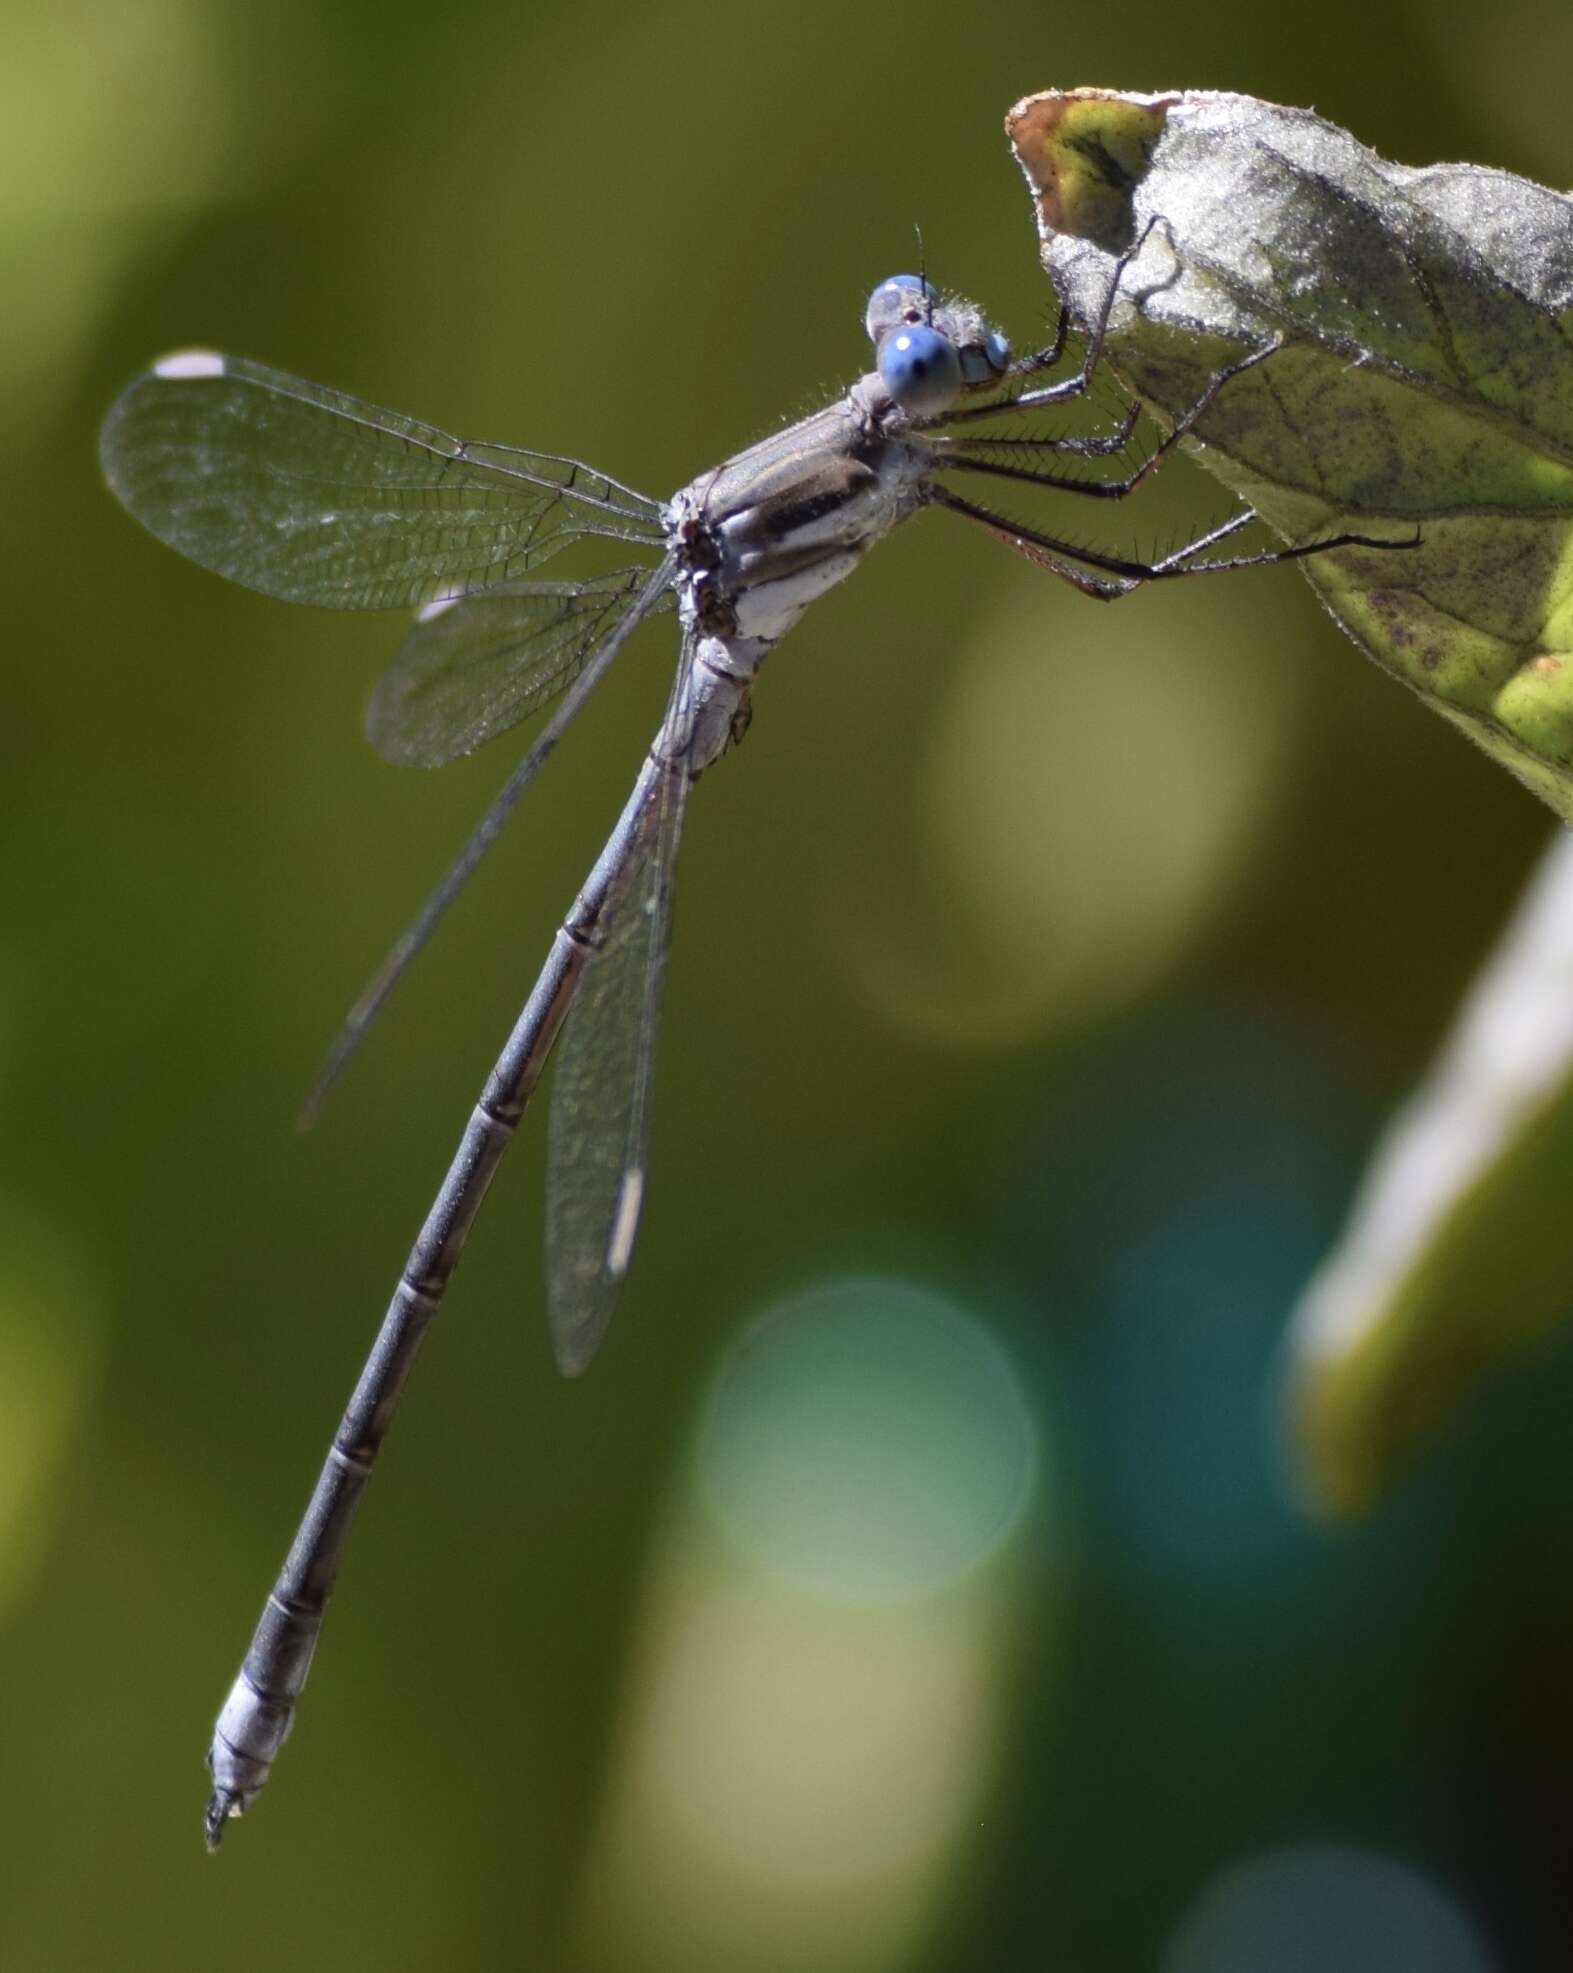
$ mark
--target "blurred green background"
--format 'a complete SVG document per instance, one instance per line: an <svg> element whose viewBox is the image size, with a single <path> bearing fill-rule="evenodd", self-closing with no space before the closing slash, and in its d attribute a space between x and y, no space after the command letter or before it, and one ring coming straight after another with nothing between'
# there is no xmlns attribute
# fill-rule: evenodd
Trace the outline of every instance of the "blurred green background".
<svg viewBox="0 0 1573 1973"><path fill-rule="evenodd" d="M1401 161L1465 157L1568 183L1566 7L1131 5L1084 15L1003 0L978 17L946 6L262 6L101 4L7 12L0 89L7 650L0 864L5 1287L0 1293L0 1968L161 1968L907 1969L1529 1968L1567 1965L1573 1601L1569 1363L1549 1361L1481 1406L1466 1437L1360 1530L1325 1534L1296 1510L1273 1417L1281 1326L1391 1106L1420 1068L1550 829L1530 797L1356 657L1290 570L1147 593L1103 612L943 516L904 529L771 660L747 746L706 779L690 808L642 1248L610 1344L580 1385L552 1372L538 1282L543 1117L531 1117L479 1227L369 1501L293 1741L257 1809L210 1862L199 1835L207 1732L398 1266L481 1078L654 724L672 657L668 629L645 632L399 998L312 1137L291 1121L339 1015L511 762L488 755L430 778L385 768L359 738L360 708L399 623L288 611L196 572L137 531L98 485L94 432L111 396L155 353L194 342L243 352L463 431L578 454L656 495L830 394L861 366L865 291L915 254L1027 344L1053 313L1000 117L1021 93L1066 85L1230 87L1318 109ZM1137 504L1060 524L1148 550L1222 515L1220 489L1179 464Z"/></svg>

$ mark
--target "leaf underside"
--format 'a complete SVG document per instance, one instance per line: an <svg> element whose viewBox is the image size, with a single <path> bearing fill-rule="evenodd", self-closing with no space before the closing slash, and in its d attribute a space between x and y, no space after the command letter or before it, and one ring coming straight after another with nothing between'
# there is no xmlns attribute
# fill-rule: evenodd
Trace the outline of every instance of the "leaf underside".
<svg viewBox="0 0 1573 1973"><path fill-rule="evenodd" d="M1270 358L1230 382L1197 426L1193 454L1292 542L1346 531L1420 541L1410 549L1334 551L1301 564L1326 606L1359 646L1505 765L1567 821L1573 814L1573 200L1506 173L1463 164L1410 169L1383 160L1313 114L1226 94L1127 95L1080 90L1027 98L1006 123L1036 201L1044 263L1062 297L1083 323L1095 316L1123 253L1157 220L1122 279L1106 351L1125 384L1171 420L1186 411L1225 362L1281 339Z"/></svg>

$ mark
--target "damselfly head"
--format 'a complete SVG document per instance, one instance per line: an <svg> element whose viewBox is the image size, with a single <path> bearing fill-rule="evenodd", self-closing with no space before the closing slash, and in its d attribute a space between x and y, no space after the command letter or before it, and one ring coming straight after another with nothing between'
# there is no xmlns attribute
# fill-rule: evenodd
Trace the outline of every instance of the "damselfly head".
<svg viewBox="0 0 1573 1973"><path fill-rule="evenodd" d="M900 273L881 282L868 298L864 319L882 381L894 402L915 418L941 416L964 390L994 384L1010 365L1010 349L1005 339L988 325L978 307L958 297L943 298L923 276Z"/></svg>

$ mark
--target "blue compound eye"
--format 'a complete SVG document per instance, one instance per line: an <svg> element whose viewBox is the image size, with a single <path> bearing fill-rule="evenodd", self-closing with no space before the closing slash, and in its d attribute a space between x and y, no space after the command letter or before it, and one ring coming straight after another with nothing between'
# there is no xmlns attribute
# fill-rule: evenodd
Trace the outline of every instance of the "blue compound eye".
<svg viewBox="0 0 1573 1973"><path fill-rule="evenodd" d="M1009 368L1011 357L1009 345L997 332L989 331L981 342L966 345L960 352L963 381L969 385L987 383L1002 375Z"/></svg>
<svg viewBox="0 0 1573 1973"><path fill-rule="evenodd" d="M893 330L879 344L877 362L880 376L894 401L913 416L926 417L943 412L953 404L961 388L962 368L959 354L950 339L925 324Z"/></svg>
<svg viewBox="0 0 1573 1973"><path fill-rule="evenodd" d="M876 344L884 334L903 323L925 321L939 301L938 293L922 277L910 274L898 274L883 281L871 292L865 311L865 328L870 340Z"/></svg>

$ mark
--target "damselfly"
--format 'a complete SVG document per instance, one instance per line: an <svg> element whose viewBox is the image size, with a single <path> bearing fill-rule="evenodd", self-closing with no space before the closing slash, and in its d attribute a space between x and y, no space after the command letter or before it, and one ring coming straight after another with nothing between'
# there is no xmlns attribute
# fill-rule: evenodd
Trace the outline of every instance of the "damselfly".
<svg viewBox="0 0 1573 1973"><path fill-rule="evenodd" d="M802 613L898 523L930 507L959 515L1091 597L1110 600L1147 581L1261 565L1351 543L1351 536L1223 559L1211 552L1254 517L1245 511L1152 564L1071 544L979 505L953 488L967 475L1112 501L1132 493L1259 349L1216 375L1196 405L1126 473L1091 479L1086 461L1118 461L1133 437L1139 406L1090 436L1038 431L1033 421L1089 391L1109 314L1088 325L1075 373L1044 381L1066 358L1066 317L1049 346L1018 360L973 304L937 293L922 276L896 275L875 287L864 314L876 365L833 404L700 476L662 503L570 458L469 441L247 361L200 351L166 357L128 388L107 416L100 451L109 487L148 530L198 563L273 597L339 609L415 608L415 619L370 702L369 737L390 760L435 765L458 757L560 697L560 702L435 892L350 1014L312 1098L314 1105L571 720L644 618L675 609L680 650L665 715L620 817L555 937L544 967L485 1086L409 1258L213 1736L209 1844L257 1795L292 1721L350 1523L423 1333L436 1313L483 1195L567 1019L550 1118L547 1194L547 1301L559 1365L580 1372L601 1342L632 1254L643 1201L653 1056L681 827L690 784L744 734L759 666ZM644 560L579 580L541 580L535 572L564 548L606 540Z"/></svg>

